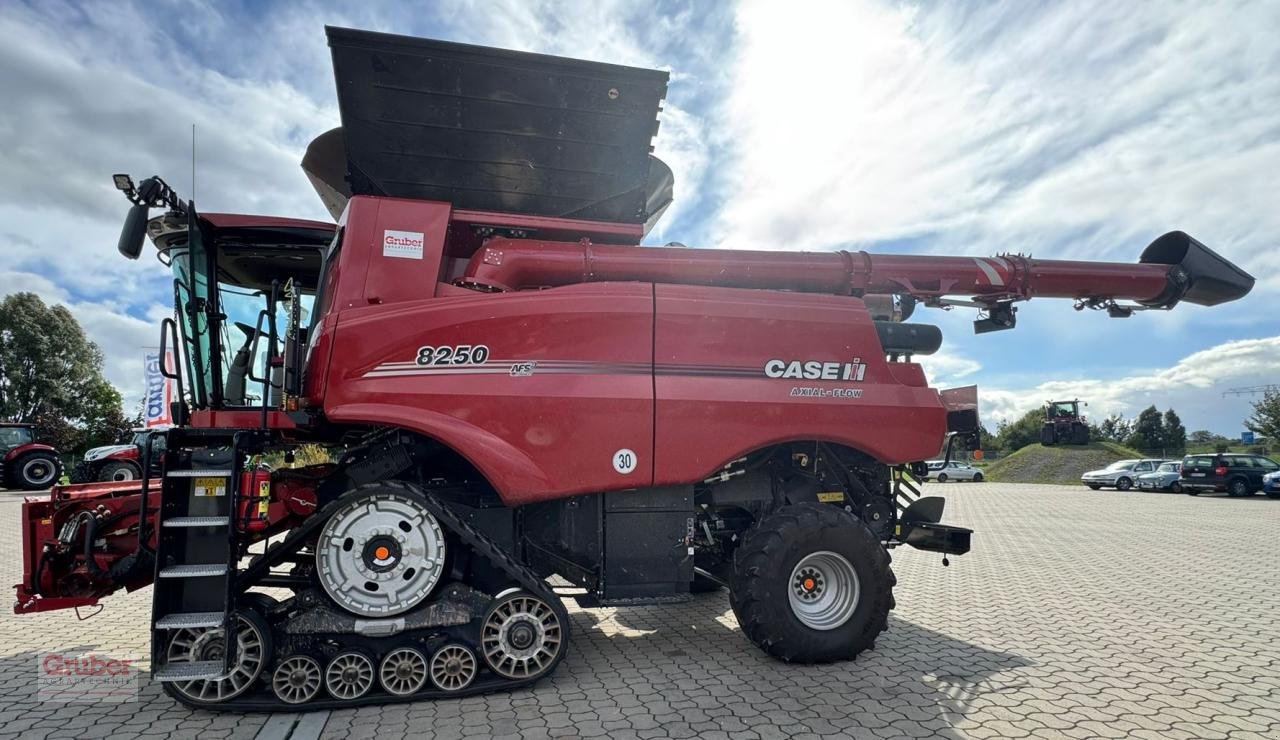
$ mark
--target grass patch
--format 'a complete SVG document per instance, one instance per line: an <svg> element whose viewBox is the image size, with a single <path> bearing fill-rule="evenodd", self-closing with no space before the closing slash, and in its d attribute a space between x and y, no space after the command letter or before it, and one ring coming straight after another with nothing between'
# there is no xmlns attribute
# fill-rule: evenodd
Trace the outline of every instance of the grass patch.
<svg viewBox="0 0 1280 740"><path fill-rule="evenodd" d="M986 467L983 477L994 482L1058 484L1079 484L1081 475L1085 472L1102 468L1118 460L1144 457L1139 452L1113 442L1095 441L1086 446L1061 445L1049 446L1034 444L1026 446Z"/></svg>

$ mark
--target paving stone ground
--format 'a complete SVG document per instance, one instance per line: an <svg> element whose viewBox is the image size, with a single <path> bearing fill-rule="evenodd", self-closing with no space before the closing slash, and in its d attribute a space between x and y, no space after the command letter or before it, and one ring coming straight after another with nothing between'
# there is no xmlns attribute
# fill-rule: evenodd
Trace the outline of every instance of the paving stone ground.
<svg viewBox="0 0 1280 740"><path fill-rule="evenodd" d="M332 738L451 737L771 738L833 736L872 737L1280 737L1280 501L1148 493L1089 492L1075 487L952 483L928 487L949 497L948 521L976 528L974 551L942 568L940 556L903 549L894 552L898 607L874 650L851 662L820 666L793 666L767 658L743 638L723 594L707 594L678 607L572 610L575 632L567 659L553 676L531 689L459 700L373 707L314 715L305 724ZM150 589L108 599L106 612L84 622L69 613L0 617L0 737L157 737L248 738L293 724L288 716L216 714L183 709L149 683L136 704L90 706L38 702L34 655L83 648L109 654L146 655ZM0 493L0 583L21 580L17 495Z"/></svg>

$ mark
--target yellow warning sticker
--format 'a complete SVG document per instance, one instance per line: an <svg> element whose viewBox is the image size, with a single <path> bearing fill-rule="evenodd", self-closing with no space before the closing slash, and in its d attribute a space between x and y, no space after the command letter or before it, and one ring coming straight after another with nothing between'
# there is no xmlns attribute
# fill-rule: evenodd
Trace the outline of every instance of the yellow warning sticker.
<svg viewBox="0 0 1280 740"><path fill-rule="evenodd" d="M259 496L258 507L258 515L262 518L266 518L269 508L270 481L264 481L259 482L258 498Z"/></svg>
<svg viewBox="0 0 1280 740"><path fill-rule="evenodd" d="M193 496L198 497L215 497L224 496L226 491L226 483L225 478L217 477L199 477L193 479Z"/></svg>
<svg viewBox="0 0 1280 740"><path fill-rule="evenodd" d="M818 501L825 503L832 503L844 501L844 493L839 491L832 491L830 492L819 492L817 495Z"/></svg>

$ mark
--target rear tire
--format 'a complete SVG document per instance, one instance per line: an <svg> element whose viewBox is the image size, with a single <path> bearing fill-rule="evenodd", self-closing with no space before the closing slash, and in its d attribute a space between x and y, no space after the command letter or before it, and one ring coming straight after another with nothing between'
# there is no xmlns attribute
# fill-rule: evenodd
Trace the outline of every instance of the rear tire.
<svg viewBox="0 0 1280 740"><path fill-rule="evenodd" d="M1244 479L1236 478L1228 483L1227 488L1228 497L1242 497L1250 495L1248 483Z"/></svg>
<svg viewBox="0 0 1280 740"><path fill-rule="evenodd" d="M945 483L948 479L947 474L942 473L937 476L937 483Z"/></svg>
<svg viewBox="0 0 1280 740"><path fill-rule="evenodd" d="M866 525L842 509L823 504L803 503L784 507L765 517L751 530L735 553L730 603L745 635L765 652L786 662L812 663L852 659L862 651L873 648L877 636L887 628L887 615L894 605L892 590L896 580L890 568L890 555Z"/></svg>
<svg viewBox="0 0 1280 740"><path fill-rule="evenodd" d="M33 451L20 456L10 467L12 478L17 487L26 490L39 490L48 488L60 481L63 468L59 459L52 453L44 451Z"/></svg>
<svg viewBox="0 0 1280 740"><path fill-rule="evenodd" d="M975 474L973 478L973 482L978 483L983 482L984 478L983 474L979 472Z"/></svg>
<svg viewBox="0 0 1280 740"><path fill-rule="evenodd" d="M96 479L101 482L125 482L141 479L140 467L128 461L111 461L102 466Z"/></svg>
<svg viewBox="0 0 1280 740"><path fill-rule="evenodd" d="M1180 481L1174 481L1171 485L1169 490L1174 493L1179 493L1183 492L1183 488Z"/></svg>
<svg viewBox="0 0 1280 740"><path fill-rule="evenodd" d="M1122 491L1128 491L1132 486L1132 480L1126 477L1122 477L1117 480L1116 485L1117 490Z"/></svg>

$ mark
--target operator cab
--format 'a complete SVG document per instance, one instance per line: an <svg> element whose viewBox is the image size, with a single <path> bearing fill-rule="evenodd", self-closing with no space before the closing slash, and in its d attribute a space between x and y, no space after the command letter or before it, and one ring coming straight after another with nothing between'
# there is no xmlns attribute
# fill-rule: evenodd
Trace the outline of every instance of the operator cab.
<svg viewBox="0 0 1280 740"><path fill-rule="evenodd" d="M186 381L183 396L191 409L280 408L282 396L294 394L301 350L307 345L306 321L313 305L325 255L334 239L335 225L295 219L215 213L195 215L192 204L185 204L183 211L171 210L146 222L146 232L157 249L157 257L172 269L175 312L178 320L167 332L166 342L182 346L181 374Z"/></svg>

